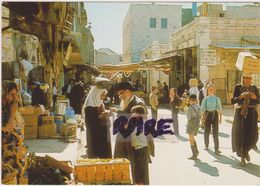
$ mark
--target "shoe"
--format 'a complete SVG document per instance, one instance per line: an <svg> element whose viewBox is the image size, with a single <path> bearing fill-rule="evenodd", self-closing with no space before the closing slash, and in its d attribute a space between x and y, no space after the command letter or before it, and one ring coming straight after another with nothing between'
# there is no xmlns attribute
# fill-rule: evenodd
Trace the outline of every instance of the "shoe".
<svg viewBox="0 0 260 186"><path fill-rule="evenodd" d="M244 158L241 158L241 160L240 165L244 167L246 166L246 163Z"/></svg>
<svg viewBox="0 0 260 186"><path fill-rule="evenodd" d="M221 151L219 150L215 150L215 154L218 155L222 154L221 153Z"/></svg>
<svg viewBox="0 0 260 186"><path fill-rule="evenodd" d="M204 150L209 150L208 146L205 146Z"/></svg>
<svg viewBox="0 0 260 186"><path fill-rule="evenodd" d="M247 154L245 158L248 162L250 161L250 157L248 153Z"/></svg>
<svg viewBox="0 0 260 186"><path fill-rule="evenodd" d="M187 159L193 160L197 160L197 157L193 155L189 158Z"/></svg>
<svg viewBox="0 0 260 186"><path fill-rule="evenodd" d="M192 154L193 155L189 158L187 159L193 160L197 160L197 151L195 146L191 146Z"/></svg>
<svg viewBox="0 0 260 186"><path fill-rule="evenodd" d="M196 142L195 140L195 145L196 155L197 157L199 153Z"/></svg>

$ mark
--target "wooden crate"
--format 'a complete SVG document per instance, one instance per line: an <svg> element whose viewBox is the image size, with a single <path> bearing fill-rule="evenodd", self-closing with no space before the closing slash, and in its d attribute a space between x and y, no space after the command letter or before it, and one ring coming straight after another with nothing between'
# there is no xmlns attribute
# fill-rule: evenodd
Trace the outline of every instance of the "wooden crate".
<svg viewBox="0 0 260 186"><path fill-rule="evenodd" d="M126 159L120 158L116 158L118 159L90 159L78 160L76 165L75 166L75 170L74 174L76 181L77 182L81 182L85 184L131 184L130 171L130 162Z"/></svg>

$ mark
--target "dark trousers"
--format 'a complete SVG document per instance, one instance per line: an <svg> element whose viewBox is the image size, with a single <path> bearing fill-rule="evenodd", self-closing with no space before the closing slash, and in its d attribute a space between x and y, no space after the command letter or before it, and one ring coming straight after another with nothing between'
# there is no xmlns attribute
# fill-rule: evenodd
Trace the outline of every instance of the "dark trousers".
<svg viewBox="0 0 260 186"><path fill-rule="evenodd" d="M211 126L212 126L213 132L213 136L215 148L215 150L218 150L219 148L218 129L219 131L218 120L218 112L216 111L206 111L206 116L204 126L205 124L204 133L204 142L206 147L210 146L209 145L209 135L211 130Z"/></svg>
<svg viewBox="0 0 260 186"><path fill-rule="evenodd" d="M156 109L151 108L152 119L155 119L157 121L158 110Z"/></svg>
<svg viewBox="0 0 260 186"><path fill-rule="evenodd" d="M138 184L149 185L149 177L148 160L148 155L149 157L148 151L148 147L144 147L140 149L134 149L134 153L135 169L135 184Z"/></svg>
<svg viewBox="0 0 260 186"><path fill-rule="evenodd" d="M179 135L179 130L178 115L178 109L172 109L172 115L173 123L174 133L175 135Z"/></svg>

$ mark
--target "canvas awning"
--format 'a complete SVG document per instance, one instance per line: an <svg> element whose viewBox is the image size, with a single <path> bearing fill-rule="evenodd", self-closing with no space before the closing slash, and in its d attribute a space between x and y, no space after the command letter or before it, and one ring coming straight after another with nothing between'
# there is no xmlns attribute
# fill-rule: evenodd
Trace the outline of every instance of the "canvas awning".
<svg viewBox="0 0 260 186"><path fill-rule="evenodd" d="M131 64L125 64L111 65L107 64L98 66L97 68L102 72L104 73L108 73L125 72L130 73L134 71L139 70L140 64L141 63L133 63L135 64L129 63Z"/></svg>
<svg viewBox="0 0 260 186"><path fill-rule="evenodd" d="M215 44L211 45L211 46L219 48L230 49L260 49L260 46L258 45L248 45L232 44Z"/></svg>

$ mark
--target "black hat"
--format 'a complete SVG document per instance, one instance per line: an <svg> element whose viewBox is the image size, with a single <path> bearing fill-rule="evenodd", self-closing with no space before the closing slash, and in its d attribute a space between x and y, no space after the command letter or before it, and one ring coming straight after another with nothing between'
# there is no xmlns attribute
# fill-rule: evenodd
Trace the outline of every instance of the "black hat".
<svg viewBox="0 0 260 186"><path fill-rule="evenodd" d="M132 85L128 82L121 82L117 84L116 87L116 91L124 90L128 90L133 91L133 89Z"/></svg>
<svg viewBox="0 0 260 186"><path fill-rule="evenodd" d="M191 94L189 97L189 99L196 100L197 98L196 94Z"/></svg>

